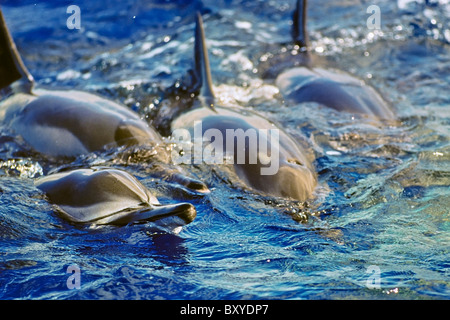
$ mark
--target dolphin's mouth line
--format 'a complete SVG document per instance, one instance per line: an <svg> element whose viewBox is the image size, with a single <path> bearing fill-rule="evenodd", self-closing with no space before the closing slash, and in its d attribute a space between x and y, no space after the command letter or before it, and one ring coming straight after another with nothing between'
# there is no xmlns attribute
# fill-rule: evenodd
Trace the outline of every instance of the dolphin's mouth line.
<svg viewBox="0 0 450 320"><path fill-rule="evenodd" d="M129 214L133 212L138 212L136 211L142 210L142 207L138 206L134 207L126 208L125 209L111 213L112 214L105 215L94 219L82 221L78 221L79 223L86 224L90 224L88 223L94 224L99 221L112 217L116 215L124 215ZM101 223L99 224L103 224L105 223Z"/></svg>
<svg viewBox="0 0 450 320"><path fill-rule="evenodd" d="M83 221L83 224L102 224L125 225L131 223L137 224L141 223L154 222L165 218L177 216L187 224L191 222L196 215L195 207L189 203L179 203L170 205L154 204L150 205L144 202L139 205L116 212L94 219L86 221ZM118 215L118 218L112 221L107 219ZM106 220L109 222L102 222L102 220ZM186 218L182 216L186 214Z"/></svg>

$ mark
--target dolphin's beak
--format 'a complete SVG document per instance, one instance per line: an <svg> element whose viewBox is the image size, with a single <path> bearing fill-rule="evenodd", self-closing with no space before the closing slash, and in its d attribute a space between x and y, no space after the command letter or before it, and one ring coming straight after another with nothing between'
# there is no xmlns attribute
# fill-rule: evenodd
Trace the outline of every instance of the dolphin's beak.
<svg viewBox="0 0 450 320"><path fill-rule="evenodd" d="M166 229L176 234L181 231L182 227L192 222L195 218L197 214L195 207L189 203L177 203L179 204L163 205L153 205L151 207L141 210L134 215L133 220L137 222L145 223L150 222L159 229Z"/></svg>
<svg viewBox="0 0 450 320"><path fill-rule="evenodd" d="M177 217L185 222L183 224L189 224L195 219L196 215L196 209L192 204L188 203L176 203L178 204L164 205L153 205L152 208L142 210L135 216L136 220L157 221L165 218L172 217Z"/></svg>

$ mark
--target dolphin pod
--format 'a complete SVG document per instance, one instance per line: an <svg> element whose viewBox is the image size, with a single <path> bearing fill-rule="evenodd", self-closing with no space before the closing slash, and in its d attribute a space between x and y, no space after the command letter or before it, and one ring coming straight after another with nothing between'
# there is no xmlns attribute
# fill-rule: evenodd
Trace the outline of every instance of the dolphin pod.
<svg viewBox="0 0 450 320"><path fill-rule="evenodd" d="M51 157L74 157L84 154L125 145L156 145L164 143L160 133L150 126L135 113L124 106L93 94L79 91L34 90L34 79L25 66L16 48L0 9L0 122L22 138L36 151ZM191 108L170 121L172 132L186 131L192 134L200 133L203 142L211 142L215 150L222 150L236 176L249 188L267 195L305 201L312 198L317 184L317 176L311 158L303 147L276 123L253 111L238 105L220 105L215 99L201 14L196 14L194 56L194 86L201 91ZM175 229L191 222L196 217L196 209L190 204L184 203L162 206L145 186L126 171L108 168L84 168L53 174L36 180L36 186L43 191L65 219L77 223L110 224L118 225L154 221ZM360 80L344 72L313 67L306 28L306 0L298 0L294 15L292 35L295 43L303 51L295 68L286 68L276 75L275 83L285 98L298 102L316 102L336 110L364 114L384 119L394 119L395 115L380 94ZM204 183L183 174L178 169L173 172L165 172L173 181L202 193L208 193L209 189Z"/></svg>
<svg viewBox="0 0 450 320"><path fill-rule="evenodd" d="M238 106L229 105L225 106L219 105L215 100L213 90L201 14L197 14L196 18L194 66L194 73L201 86L199 98L190 110L182 114L172 122L172 131L185 129L193 133L200 130L202 137L211 133L216 135L215 139L221 135L222 141L215 144L216 149L222 149L225 155L233 159L232 166L237 176L249 187L273 196L290 198L305 201L310 198L317 183L314 169L303 148L291 137L273 122L256 113ZM240 137L246 140L241 142L240 147L234 136L229 135L229 131L246 133ZM276 140L267 134L270 131L279 136ZM276 164L275 170L270 171L275 161ZM266 147L268 152L262 152L262 147ZM254 160L252 164L249 160L252 156ZM241 161L237 158L241 152ZM252 133L254 139L250 140Z"/></svg>
<svg viewBox="0 0 450 320"><path fill-rule="evenodd" d="M33 90L34 80L23 63L7 27L2 13L0 10L0 39L1 49L0 56L2 63L0 70L2 79L0 84L6 96L4 100L0 102L0 122L9 127L18 135L22 137L34 150L46 155L56 157L66 157L77 156L95 151L100 151L124 145L148 145L155 146L162 143L161 135L127 107L93 94L81 91ZM185 174L181 168L168 166L154 173L196 192L209 193L207 186L200 181ZM156 159L167 163L169 156L160 149Z"/></svg>
<svg viewBox="0 0 450 320"><path fill-rule="evenodd" d="M376 118L390 120L395 119L395 116L390 106L375 89L367 85L361 80L349 74L339 70L325 69L313 66L306 27L307 7L307 0L297 0L296 8L293 15L293 23L292 34L294 43L299 47L300 56L296 58L299 65L293 68L288 68L276 75L275 83L284 97L297 103L304 102L315 102L321 104L338 111L343 111L358 114L365 114Z"/></svg>
<svg viewBox="0 0 450 320"><path fill-rule="evenodd" d="M0 121L28 143L35 151L51 157L73 157L95 151L99 151L123 145L157 145L163 142L158 132L152 128L136 114L124 106L90 93L70 90L66 91L34 90L34 79L25 66L10 34L0 10L0 93L4 97L0 103ZM71 174L57 175L40 182L36 185L49 194L49 199L62 208L66 208L64 217L72 221L121 224L138 220L156 220L163 213L169 216L170 210L160 207L156 210L157 201L149 201L148 192L135 193L144 186L137 187L137 181L128 174L118 174L118 170L96 172L89 175L75 170ZM201 193L209 193L209 188L200 181L183 174L180 168L169 168L157 173L170 180ZM129 212L133 207L123 207L123 203L113 200L117 198L131 202L139 198L146 207L152 206L153 210L140 210L138 214ZM117 189L111 190L109 184L114 178L118 181ZM194 216L195 209L189 208L189 218L183 219L188 223ZM88 196L91 202L83 206L83 198ZM182 204L180 208L185 208L187 204Z"/></svg>

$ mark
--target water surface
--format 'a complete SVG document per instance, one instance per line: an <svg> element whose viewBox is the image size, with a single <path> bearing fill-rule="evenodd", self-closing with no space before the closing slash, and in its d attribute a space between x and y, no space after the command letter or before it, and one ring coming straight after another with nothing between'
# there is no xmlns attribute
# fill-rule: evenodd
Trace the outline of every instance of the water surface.
<svg viewBox="0 0 450 320"><path fill-rule="evenodd" d="M450 295L449 255L450 235L449 209L450 101L448 90L450 82L450 5L448 1L371 1L381 8L381 30L369 30L366 25L368 4L359 1L331 2L323 0L310 1L308 22L311 41L317 56L335 67L354 74L379 90L391 102L400 119L397 123L381 124L356 116L334 112L313 104L294 104L282 99L272 81L260 77L260 68L268 58L282 54L295 59L295 49L290 46L290 19L295 1L112 1L104 2L78 1L82 18L80 30L68 30L66 25L68 1L22 1L2 1L2 10L26 64L41 88L73 88L94 92L123 103L139 113L151 123L160 110L176 105L183 98L167 91L192 65L194 14L197 9L203 12L216 95L224 103L236 103L255 110L278 122L314 154L320 185L315 199L306 205L284 199L275 199L238 188L223 177L222 169L204 166L186 167L208 183L214 191L206 197L194 197L172 184L154 179L149 173L149 165L118 156L122 152L89 155L70 161L56 161L35 153L3 126L0 130L0 299L448 299ZM178 235L149 232L145 226L78 228L60 219L32 180L60 167L98 164L124 168L134 174L164 202L190 201L197 207L198 217ZM81 269L81 289L67 289L67 267L74 264Z"/></svg>

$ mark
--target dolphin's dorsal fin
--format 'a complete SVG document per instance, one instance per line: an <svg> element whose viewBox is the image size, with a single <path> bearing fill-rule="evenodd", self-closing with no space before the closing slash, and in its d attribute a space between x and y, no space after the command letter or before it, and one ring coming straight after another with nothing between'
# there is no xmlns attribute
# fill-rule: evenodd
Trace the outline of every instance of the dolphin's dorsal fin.
<svg viewBox="0 0 450 320"><path fill-rule="evenodd" d="M215 98L214 93L212 87L212 80L211 75L208 55L205 38L202 18L201 14L197 11L196 18L195 36L194 57L195 64L194 66L194 70L196 77L199 82L200 88L200 98L204 100L205 104L215 112L214 103Z"/></svg>
<svg viewBox="0 0 450 320"><path fill-rule="evenodd" d="M22 60L6 24L2 11L0 10L0 90L17 83L20 91L31 93L34 82L32 75L29 73Z"/></svg>
<svg viewBox="0 0 450 320"><path fill-rule="evenodd" d="M292 34L294 42L297 45L301 48L306 48L309 42L308 37L306 26L306 22L307 14L306 16L307 8L307 0L297 0L296 8L293 14L293 23Z"/></svg>

